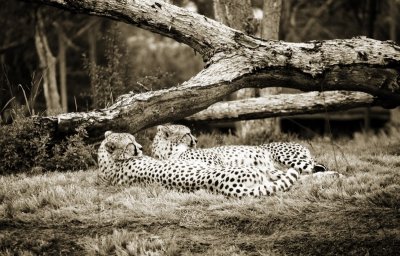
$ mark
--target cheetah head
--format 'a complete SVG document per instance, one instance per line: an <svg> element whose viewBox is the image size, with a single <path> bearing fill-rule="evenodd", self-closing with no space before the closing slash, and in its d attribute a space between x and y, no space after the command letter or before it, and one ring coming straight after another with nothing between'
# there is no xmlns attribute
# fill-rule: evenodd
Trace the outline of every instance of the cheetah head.
<svg viewBox="0 0 400 256"><path fill-rule="evenodd" d="M118 160L123 160L134 157L138 157L142 156L142 146L138 143L136 141L134 136L128 133L115 133L111 131L107 131L105 134L105 140L101 144L100 148L104 148L107 153L111 155L113 159Z"/></svg>
<svg viewBox="0 0 400 256"><path fill-rule="evenodd" d="M186 145L190 148L195 148L197 143L197 139L192 135L190 129L187 127L183 125L158 125L157 128L156 138L163 139L173 143L177 145L182 144Z"/></svg>
<svg viewBox="0 0 400 256"><path fill-rule="evenodd" d="M169 158L176 151L183 151L189 148L196 148L197 140L191 133L190 129L183 125L158 125L157 128L157 132L154 138L152 146L152 155L158 158L165 159Z"/></svg>

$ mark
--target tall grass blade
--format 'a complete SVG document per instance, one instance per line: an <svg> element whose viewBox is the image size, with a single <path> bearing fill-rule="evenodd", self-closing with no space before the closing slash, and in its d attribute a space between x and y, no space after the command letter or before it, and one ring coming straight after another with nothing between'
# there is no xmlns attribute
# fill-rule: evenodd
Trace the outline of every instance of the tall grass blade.
<svg viewBox="0 0 400 256"><path fill-rule="evenodd" d="M17 85L21 88L23 93L26 105L29 112L30 116L32 116L32 113L29 102L26 95L25 91L21 84Z"/></svg>
<svg viewBox="0 0 400 256"><path fill-rule="evenodd" d="M9 100L7 102L1 110L0 113L3 112L12 101L15 100L15 96L13 97Z"/></svg>

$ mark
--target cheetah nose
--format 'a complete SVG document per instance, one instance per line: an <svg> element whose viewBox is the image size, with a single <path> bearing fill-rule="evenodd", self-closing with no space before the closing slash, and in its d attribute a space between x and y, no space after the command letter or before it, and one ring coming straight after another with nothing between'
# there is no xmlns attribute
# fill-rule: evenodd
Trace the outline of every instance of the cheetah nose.
<svg viewBox="0 0 400 256"><path fill-rule="evenodd" d="M321 172L325 172L327 171L327 167L322 164L315 164L315 165L312 172L315 173Z"/></svg>

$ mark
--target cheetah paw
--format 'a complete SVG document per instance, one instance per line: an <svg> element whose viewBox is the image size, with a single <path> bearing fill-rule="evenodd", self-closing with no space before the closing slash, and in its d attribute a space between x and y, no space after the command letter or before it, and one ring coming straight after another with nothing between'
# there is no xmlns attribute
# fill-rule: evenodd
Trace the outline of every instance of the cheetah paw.
<svg viewBox="0 0 400 256"><path fill-rule="evenodd" d="M269 177L271 181L275 181L280 179L286 174L282 171L278 170L271 170L273 171L269 171Z"/></svg>
<svg viewBox="0 0 400 256"><path fill-rule="evenodd" d="M337 172L333 171L324 171L326 172L321 172L313 173L312 176L314 178L320 179L321 178L339 178L343 177L343 175Z"/></svg>

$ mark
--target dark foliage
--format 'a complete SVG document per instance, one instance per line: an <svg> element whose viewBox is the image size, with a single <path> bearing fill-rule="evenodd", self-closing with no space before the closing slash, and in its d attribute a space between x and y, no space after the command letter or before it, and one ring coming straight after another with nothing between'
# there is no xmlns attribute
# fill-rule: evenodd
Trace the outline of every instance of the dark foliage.
<svg viewBox="0 0 400 256"><path fill-rule="evenodd" d="M86 132L84 128L79 128L76 134L69 137L57 144L52 145L48 132L35 125L32 119L27 118L14 120L13 125L2 126L0 129L0 174L11 174L23 172L27 172L60 171L86 169L95 164L94 155L95 154L93 146L85 144L84 140L86 136Z"/></svg>

